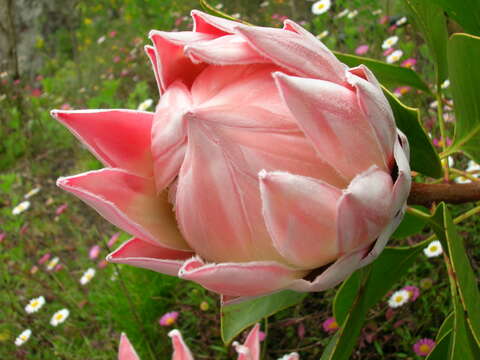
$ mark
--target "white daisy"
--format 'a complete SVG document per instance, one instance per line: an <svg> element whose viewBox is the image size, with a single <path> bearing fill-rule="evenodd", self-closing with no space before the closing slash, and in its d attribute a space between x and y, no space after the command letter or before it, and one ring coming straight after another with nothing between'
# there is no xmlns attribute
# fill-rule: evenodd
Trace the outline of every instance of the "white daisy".
<svg viewBox="0 0 480 360"><path fill-rule="evenodd" d="M329 31L327 30L325 30L323 31L315 37L318 39L321 40L327 36L329 35Z"/></svg>
<svg viewBox="0 0 480 360"><path fill-rule="evenodd" d="M51 317L50 324L53 326L57 326L62 323L69 317L69 313L70 313L68 309L64 308L65 309L62 309L53 314L52 319Z"/></svg>
<svg viewBox="0 0 480 360"><path fill-rule="evenodd" d="M424 254L428 257L430 258L439 256L440 255L443 253L442 245L441 245L440 241L436 240L434 240L424 249L423 250Z"/></svg>
<svg viewBox="0 0 480 360"><path fill-rule="evenodd" d="M295 352L291 352L293 353L287 354L278 359L279 360L299 360L299 354Z"/></svg>
<svg viewBox="0 0 480 360"><path fill-rule="evenodd" d="M153 101L152 99L148 99L139 104L137 110L144 111L145 111L151 107L153 103Z"/></svg>
<svg viewBox="0 0 480 360"><path fill-rule="evenodd" d="M260 7L263 7L261 8L269 6L269 1L264 1L260 4Z"/></svg>
<svg viewBox="0 0 480 360"><path fill-rule="evenodd" d="M448 156L448 165L449 167L453 167L454 165L454 159L450 156ZM445 166L447 160L446 159L442 159L441 161L444 166Z"/></svg>
<svg viewBox="0 0 480 360"><path fill-rule="evenodd" d="M24 196L25 199L27 199L35 195L39 192L41 188L39 187L37 187L31 190L27 193Z"/></svg>
<svg viewBox="0 0 480 360"><path fill-rule="evenodd" d="M93 277L94 277L96 272L95 269L91 268L90 268L88 269L87 269L80 279L80 281L81 285L85 285L89 282L90 282Z"/></svg>
<svg viewBox="0 0 480 360"><path fill-rule="evenodd" d="M384 41L382 44L382 49L386 50L390 48L396 44L398 42L399 38L398 36L392 36L388 38L384 40Z"/></svg>
<svg viewBox="0 0 480 360"><path fill-rule="evenodd" d="M469 172L476 172L476 174L473 174L473 176L478 177L480 177L480 164L477 164L475 161L471 160L467 162L468 163L466 171Z"/></svg>
<svg viewBox="0 0 480 360"><path fill-rule="evenodd" d="M313 14L318 15L322 14L326 12L330 9L331 5L331 0L319 0L312 4L311 10Z"/></svg>
<svg viewBox="0 0 480 360"><path fill-rule="evenodd" d="M26 329L16 338L15 343L16 346L20 346L24 344L24 343L28 341L32 333L33 332L29 329Z"/></svg>
<svg viewBox="0 0 480 360"><path fill-rule="evenodd" d="M447 79L441 84L441 88L444 89L448 88L450 85L450 81L451 80Z"/></svg>
<svg viewBox="0 0 480 360"><path fill-rule="evenodd" d="M101 44L106 40L106 36L101 36L101 37L97 39L97 44Z"/></svg>
<svg viewBox="0 0 480 360"><path fill-rule="evenodd" d="M377 9L373 11L372 14L375 15L379 15L384 11L381 9Z"/></svg>
<svg viewBox="0 0 480 360"><path fill-rule="evenodd" d="M388 301L388 303L389 307L393 308L397 308L403 305L408 302L410 295L410 293L406 290L400 290L393 293Z"/></svg>
<svg viewBox="0 0 480 360"><path fill-rule="evenodd" d="M404 16L402 17L398 20L396 21L395 25L398 26L404 25L407 21L407 17Z"/></svg>
<svg viewBox="0 0 480 360"><path fill-rule="evenodd" d="M48 271L50 271L54 269L58 263L59 262L59 258L57 257L55 257L49 261L46 267Z"/></svg>
<svg viewBox="0 0 480 360"><path fill-rule="evenodd" d="M218 4L214 7L218 10L222 9L223 8L223 4L221 3Z"/></svg>
<svg viewBox="0 0 480 360"><path fill-rule="evenodd" d="M345 16L350 12L348 8L346 8L336 15L337 18L341 18Z"/></svg>
<svg viewBox="0 0 480 360"><path fill-rule="evenodd" d="M39 296L41 297L34 298L29 301L25 308L25 311L30 314L36 312L42 308L45 303L45 299L43 296Z"/></svg>
<svg viewBox="0 0 480 360"><path fill-rule="evenodd" d="M354 17L358 15L358 11L357 10L353 10L349 12L347 16L349 19L353 19Z"/></svg>
<svg viewBox="0 0 480 360"><path fill-rule="evenodd" d="M30 206L30 202L28 201L23 201L15 207L13 208L12 213L13 215L17 215L27 210Z"/></svg>
<svg viewBox="0 0 480 360"><path fill-rule="evenodd" d="M395 50L394 52L389 55L386 59L386 62L389 63L394 63L398 61L403 55L403 51L401 50Z"/></svg>

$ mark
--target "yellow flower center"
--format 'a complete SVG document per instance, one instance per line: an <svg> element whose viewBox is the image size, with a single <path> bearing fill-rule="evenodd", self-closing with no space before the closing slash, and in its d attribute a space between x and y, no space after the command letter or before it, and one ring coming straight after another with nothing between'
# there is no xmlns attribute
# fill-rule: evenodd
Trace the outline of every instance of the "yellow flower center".
<svg viewBox="0 0 480 360"><path fill-rule="evenodd" d="M326 6L322 3L320 3L317 5L317 9L320 10L324 8Z"/></svg>
<svg viewBox="0 0 480 360"><path fill-rule="evenodd" d="M329 329L337 329L339 327L337 322L336 321L332 321L328 326Z"/></svg>
<svg viewBox="0 0 480 360"><path fill-rule="evenodd" d="M167 325L172 325L175 321L175 319L171 317L170 317L165 320L167 321L165 321Z"/></svg>
<svg viewBox="0 0 480 360"><path fill-rule="evenodd" d="M37 307L39 305L39 301L38 300L34 300L33 302L32 300L31 307Z"/></svg>
<svg viewBox="0 0 480 360"><path fill-rule="evenodd" d="M64 315L63 317L63 314L59 314L55 315L55 320L59 321L63 319Z"/></svg>
<svg viewBox="0 0 480 360"><path fill-rule="evenodd" d="M427 344L424 344L420 345L419 349L422 354L425 354L430 352L430 350L431 350L429 345Z"/></svg>
<svg viewBox="0 0 480 360"><path fill-rule="evenodd" d="M20 336L21 340L26 341L27 339L28 338L24 335L22 335Z"/></svg>
<svg viewBox="0 0 480 360"><path fill-rule="evenodd" d="M430 251L434 252L438 250L438 247L434 245L430 247Z"/></svg>
<svg viewBox="0 0 480 360"><path fill-rule="evenodd" d="M402 302L404 298L402 297L404 296L398 295L395 297L395 301L398 303Z"/></svg>

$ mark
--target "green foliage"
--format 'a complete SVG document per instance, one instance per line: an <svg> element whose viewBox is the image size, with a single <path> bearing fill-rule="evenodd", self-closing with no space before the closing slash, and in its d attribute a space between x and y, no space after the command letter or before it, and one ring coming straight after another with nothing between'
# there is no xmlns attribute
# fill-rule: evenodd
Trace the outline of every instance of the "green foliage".
<svg viewBox="0 0 480 360"><path fill-rule="evenodd" d="M388 90L384 89L384 92L392 108L394 115L397 127L405 133L409 141L411 152L410 158L411 169L420 173L433 177L439 177L443 174L440 159L434 148L430 139L423 128L420 122L420 113L418 109L411 108L404 105L394 96Z"/></svg>
<svg viewBox="0 0 480 360"><path fill-rule="evenodd" d="M480 70L476 63L473 59L480 59L480 37L464 34L454 34L448 42L448 53L449 75L452 85L452 93L455 106L455 112L457 120L455 131L455 137L454 142L448 152L462 150L477 162L480 162Z"/></svg>

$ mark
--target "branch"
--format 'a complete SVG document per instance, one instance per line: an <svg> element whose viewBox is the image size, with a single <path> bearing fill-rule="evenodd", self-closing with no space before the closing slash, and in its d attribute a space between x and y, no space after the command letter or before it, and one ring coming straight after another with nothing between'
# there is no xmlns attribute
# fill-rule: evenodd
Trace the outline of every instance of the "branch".
<svg viewBox="0 0 480 360"><path fill-rule="evenodd" d="M480 182L473 182L466 184L436 184L412 183L412 187L407 202L410 205L421 205L429 207L434 203L446 202L447 203L457 204L471 202L480 201Z"/></svg>

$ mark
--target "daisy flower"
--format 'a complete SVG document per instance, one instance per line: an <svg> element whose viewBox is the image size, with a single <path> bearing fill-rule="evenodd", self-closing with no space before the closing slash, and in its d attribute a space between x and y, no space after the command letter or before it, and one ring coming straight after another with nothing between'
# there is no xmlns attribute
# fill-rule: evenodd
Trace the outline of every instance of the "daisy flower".
<svg viewBox="0 0 480 360"><path fill-rule="evenodd" d="M58 217L60 215L67 210L68 206L68 204L64 204L60 205L55 211L55 213Z"/></svg>
<svg viewBox="0 0 480 360"><path fill-rule="evenodd" d="M29 329L26 329L16 338L15 343L16 346L20 346L24 344L24 343L28 341L32 333L33 332Z"/></svg>
<svg viewBox="0 0 480 360"><path fill-rule="evenodd" d="M389 55L386 59L386 62L389 63L394 63L398 61L403 55L403 51L401 50L395 50L394 52Z"/></svg>
<svg viewBox="0 0 480 360"><path fill-rule="evenodd" d="M442 245L441 245L440 241L436 240L434 240L424 249L423 250L424 254L428 257L430 258L439 256L440 255L443 253Z"/></svg>
<svg viewBox="0 0 480 360"><path fill-rule="evenodd" d="M407 17L404 16L402 17L395 22L396 27L397 26L401 26L404 25L407 21L408 20Z"/></svg>
<svg viewBox="0 0 480 360"><path fill-rule="evenodd" d="M444 89L448 88L450 85L450 81L451 80L447 79L441 84L441 88Z"/></svg>
<svg viewBox="0 0 480 360"><path fill-rule="evenodd" d="M415 353L419 356L425 356L429 355L431 351L432 351L436 344L434 340L427 338L423 338L425 339L420 339L418 342L413 345L413 349Z"/></svg>
<svg viewBox="0 0 480 360"><path fill-rule="evenodd" d="M24 196L25 199L27 199L35 195L39 192L41 188L39 187L37 187L31 190L27 193Z"/></svg>
<svg viewBox="0 0 480 360"><path fill-rule="evenodd" d="M321 40L328 36L329 35L329 31L327 30L325 30L323 31L316 36L317 38L317 39Z"/></svg>
<svg viewBox="0 0 480 360"><path fill-rule="evenodd" d="M169 326L173 325L176 321L179 315L179 312L175 311L171 312L169 312L163 315L159 320L159 324L162 326Z"/></svg>
<svg viewBox="0 0 480 360"><path fill-rule="evenodd" d="M322 14L326 12L330 9L331 5L331 0L319 0L321 1L316 1L316 2L312 4L311 10L313 14L318 15Z"/></svg>
<svg viewBox="0 0 480 360"><path fill-rule="evenodd" d="M24 201L22 202L13 208L12 213L13 215L17 215L27 210L30 206L30 202L28 201Z"/></svg>
<svg viewBox="0 0 480 360"><path fill-rule="evenodd" d="M353 10L349 12L347 16L347 18L352 19L358 15L358 11L357 10Z"/></svg>
<svg viewBox="0 0 480 360"><path fill-rule="evenodd" d="M299 360L299 354L295 352L292 353L288 354L287 354L278 359L279 360Z"/></svg>
<svg viewBox="0 0 480 360"><path fill-rule="evenodd" d="M137 110L144 111L145 111L151 107L153 103L153 100L151 99L146 99L146 100L139 104Z"/></svg>
<svg viewBox="0 0 480 360"><path fill-rule="evenodd" d="M398 42L399 38L398 36L392 36L388 38L384 40L384 41L382 44L382 49L386 50L387 49L391 48L393 46Z"/></svg>
<svg viewBox="0 0 480 360"><path fill-rule="evenodd" d="M396 88L394 91L394 95L398 96L396 97L401 97L403 95L407 93L411 90L411 87L407 86L403 86Z"/></svg>
<svg viewBox="0 0 480 360"><path fill-rule="evenodd" d="M402 67L411 68L416 65L417 61L415 58L409 58L405 60L401 63L401 65Z"/></svg>
<svg viewBox="0 0 480 360"><path fill-rule="evenodd" d="M373 11L372 14L375 15L379 15L383 12L382 9L377 9Z"/></svg>
<svg viewBox="0 0 480 360"><path fill-rule="evenodd" d="M95 276L96 271L94 268L90 268L86 270L80 279L80 281L81 285L85 285L89 282L90 282L93 277Z"/></svg>
<svg viewBox="0 0 480 360"><path fill-rule="evenodd" d="M48 271L50 271L54 269L58 263L59 262L59 258L58 257L54 257L53 259L48 262L47 267L46 267Z"/></svg>
<svg viewBox="0 0 480 360"><path fill-rule="evenodd" d="M50 321L50 324L55 327L62 323L68 318L70 313L68 309L64 308L54 313Z"/></svg>
<svg viewBox="0 0 480 360"><path fill-rule="evenodd" d="M43 296L39 296L41 297L34 298L29 301L25 308L25 311L30 314L36 312L42 308L45 303L45 299Z"/></svg>
<svg viewBox="0 0 480 360"><path fill-rule="evenodd" d="M408 291L410 295L409 300L412 302L416 300L420 295L420 291L418 287L411 285L407 285L401 290L405 290Z"/></svg>
<svg viewBox="0 0 480 360"><path fill-rule="evenodd" d="M405 304L409 301L410 295L409 291L403 289L393 293L388 301L388 303L389 307L393 308L397 308L404 305Z"/></svg>
<svg viewBox="0 0 480 360"><path fill-rule="evenodd" d="M336 15L337 18L341 18L347 15L350 11L348 8L346 8Z"/></svg>
<svg viewBox="0 0 480 360"><path fill-rule="evenodd" d="M41 257L38 261L39 266L40 265L43 265L45 263L49 260L51 256L50 253L47 253L42 256Z"/></svg>
<svg viewBox="0 0 480 360"><path fill-rule="evenodd" d="M323 330L328 333L331 333L336 331L339 327L339 326L335 318L331 317L328 317L322 324Z"/></svg>

